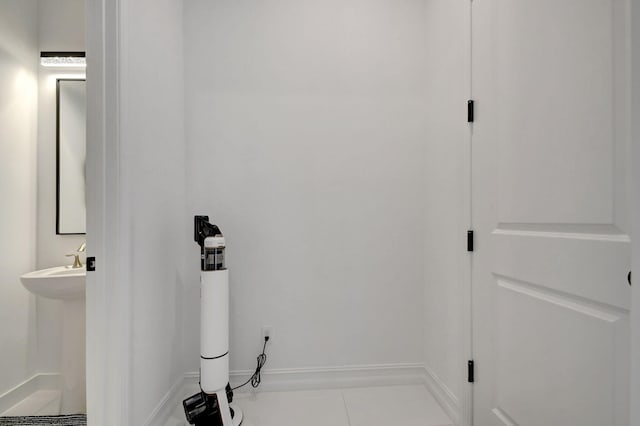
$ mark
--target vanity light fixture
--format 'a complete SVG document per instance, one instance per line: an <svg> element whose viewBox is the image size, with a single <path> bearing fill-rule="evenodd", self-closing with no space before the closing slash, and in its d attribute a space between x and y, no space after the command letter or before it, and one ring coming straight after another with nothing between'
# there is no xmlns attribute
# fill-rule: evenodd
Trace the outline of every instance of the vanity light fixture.
<svg viewBox="0 0 640 426"><path fill-rule="evenodd" d="M86 58L85 52L41 52L40 57L40 62L42 66L46 67L69 68L82 68L86 67Z"/></svg>

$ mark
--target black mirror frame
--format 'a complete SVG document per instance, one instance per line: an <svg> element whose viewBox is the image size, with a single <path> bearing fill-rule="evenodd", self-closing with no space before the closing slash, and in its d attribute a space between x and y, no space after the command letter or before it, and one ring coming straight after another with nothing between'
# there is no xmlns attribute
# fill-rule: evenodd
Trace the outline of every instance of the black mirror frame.
<svg viewBox="0 0 640 426"><path fill-rule="evenodd" d="M86 78L58 78L56 81L56 235L86 235L86 232L82 233L64 233L60 232L60 81L86 81Z"/></svg>

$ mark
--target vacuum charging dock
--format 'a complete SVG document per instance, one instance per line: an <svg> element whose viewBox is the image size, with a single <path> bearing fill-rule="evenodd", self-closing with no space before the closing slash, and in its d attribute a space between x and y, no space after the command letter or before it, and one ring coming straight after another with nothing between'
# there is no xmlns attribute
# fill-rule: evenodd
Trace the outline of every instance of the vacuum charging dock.
<svg viewBox="0 0 640 426"><path fill-rule="evenodd" d="M194 240L201 246L201 319L200 392L184 400L183 404L187 421L196 426L237 426L241 424L243 416L241 409L230 405L233 399L233 392L228 382L229 370L228 336L229 324L229 288L228 271L225 266L225 239L218 227L210 223L208 216L195 216L194 225Z"/></svg>
<svg viewBox="0 0 640 426"><path fill-rule="evenodd" d="M202 391L191 396L183 401L183 405L188 422L196 426L213 426L231 424L235 426L241 425L243 419L243 415L242 411L231 403L233 399L233 393L229 384L224 392L220 392L210 395ZM227 405L230 417L229 423L224 423L223 416L224 407L221 408L218 401L227 401Z"/></svg>

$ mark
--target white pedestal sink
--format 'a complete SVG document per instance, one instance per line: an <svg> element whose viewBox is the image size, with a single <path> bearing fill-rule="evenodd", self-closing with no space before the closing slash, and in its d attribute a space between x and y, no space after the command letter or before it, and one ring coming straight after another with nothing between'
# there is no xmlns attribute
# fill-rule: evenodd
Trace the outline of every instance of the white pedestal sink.
<svg viewBox="0 0 640 426"><path fill-rule="evenodd" d="M62 378L63 384L61 413L65 414L86 413L85 330L85 292L86 268L73 268L62 266L31 272L20 277L24 287L31 292L42 297L61 300L63 313L62 354Z"/></svg>

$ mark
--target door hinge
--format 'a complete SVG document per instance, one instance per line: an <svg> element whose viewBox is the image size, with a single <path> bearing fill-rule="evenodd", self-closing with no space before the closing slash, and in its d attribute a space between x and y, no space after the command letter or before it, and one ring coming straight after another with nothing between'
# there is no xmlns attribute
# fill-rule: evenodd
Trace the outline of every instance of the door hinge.
<svg viewBox="0 0 640 426"><path fill-rule="evenodd" d="M473 123L474 121L474 100L468 100L467 111L467 122L469 123Z"/></svg>
<svg viewBox="0 0 640 426"><path fill-rule="evenodd" d="M474 231L472 230L468 230L467 233L467 251L469 252L473 252L474 250Z"/></svg>
<svg viewBox="0 0 640 426"><path fill-rule="evenodd" d="M473 360L469 360L468 363L468 381L469 383L473 383L475 382L474 371L474 362Z"/></svg>
<svg viewBox="0 0 640 426"><path fill-rule="evenodd" d="M86 260L86 270L89 271L95 271L96 264L96 260L95 257L87 257Z"/></svg>

